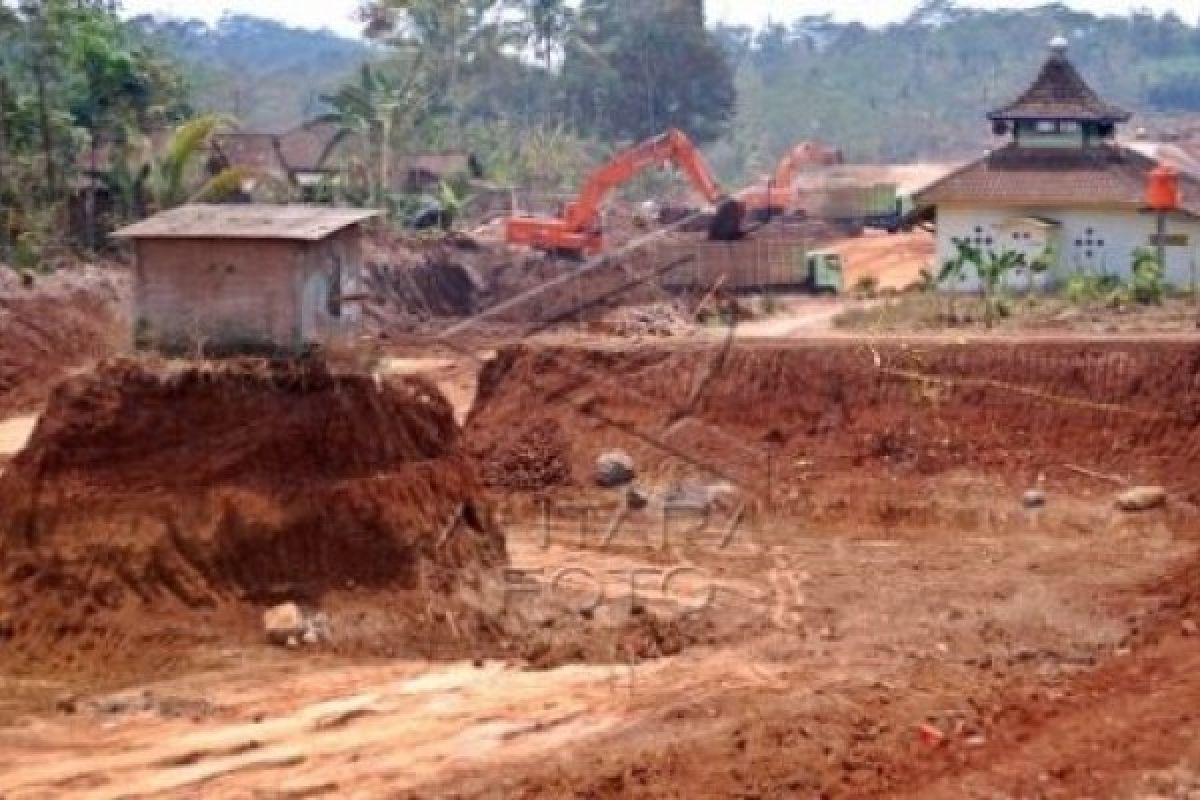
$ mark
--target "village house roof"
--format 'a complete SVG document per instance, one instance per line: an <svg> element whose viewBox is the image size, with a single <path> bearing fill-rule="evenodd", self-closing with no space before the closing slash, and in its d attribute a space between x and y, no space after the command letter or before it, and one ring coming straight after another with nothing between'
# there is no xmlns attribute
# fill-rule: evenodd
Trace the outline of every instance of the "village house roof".
<svg viewBox="0 0 1200 800"><path fill-rule="evenodd" d="M1158 154L1116 143L1108 134L1097 140L1085 138L1073 146L1025 146L1019 135L1007 145L939 179L915 196L918 207L927 208L939 206L1051 208L1109 208L1138 211L1146 207L1150 173L1159 165ZM1065 39L1053 41L1051 56L1032 87L1014 104L989 116L996 121L1043 120L1091 121L1116 124L1129 119L1129 113L1105 103L1083 80L1067 58ZM1200 176L1186 172L1180 175L1181 212L1200 217Z"/></svg>
<svg viewBox="0 0 1200 800"><path fill-rule="evenodd" d="M239 132L219 133L213 136L212 147L227 167L245 167L260 170L276 169L280 167L277 138L274 134Z"/></svg>
<svg viewBox="0 0 1200 800"><path fill-rule="evenodd" d="M228 132L214 135L212 148L226 167L247 167L259 170L276 170L283 173L306 172L329 172L335 170L327 163L337 139L337 127L327 123L312 123L281 134L248 132Z"/></svg>
<svg viewBox="0 0 1200 800"><path fill-rule="evenodd" d="M948 175L919 194L917 199L920 206L949 205L1048 207L1114 207L1137 210L1145 207L1149 173L1158 166L1158 162L1130 148L1107 144L1080 149L1030 149L1009 145ZM1182 211L1200 217L1200 179L1181 173Z"/></svg>
<svg viewBox="0 0 1200 800"><path fill-rule="evenodd" d="M374 210L333 208L299 205L224 205L192 204L173 209L117 231L113 236L130 239L267 239L297 241L320 241L344 229L380 215Z"/></svg>
<svg viewBox="0 0 1200 800"><path fill-rule="evenodd" d="M1070 120L1082 122L1121 123L1128 122L1132 114L1103 100L1086 82L1068 58L1066 39L1058 38L1051 44L1052 52L1033 84L1014 102L989 114L988 118L997 121L1055 120Z"/></svg>
<svg viewBox="0 0 1200 800"><path fill-rule="evenodd" d="M328 162L339 136L339 129L335 124L326 122L314 122L295 129L279 137L278 146L280 155L287 167L295 171L308 172L333 171Z"/></svg>
<svg viewBox="0 0 1200 800"><path fill-rule="evenodd" d="M450 176L465 175L475 178L481 177L482 170L474 154L468 151L450 151L441 153L407 154L399 155L393 163L392 174L392 189L398 191L419 191L427 188Z"/></svg>

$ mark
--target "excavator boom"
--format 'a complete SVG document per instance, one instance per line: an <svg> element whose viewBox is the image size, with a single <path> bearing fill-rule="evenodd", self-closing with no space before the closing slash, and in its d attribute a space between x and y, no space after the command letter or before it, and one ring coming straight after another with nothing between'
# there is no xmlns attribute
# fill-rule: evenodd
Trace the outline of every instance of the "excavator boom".
<svg viewBox="0 0 1200 800"><path fill-rule="evenodd" d="M513 216L506 221L506 238L509 243L526 245L550 251L577 254L596 254L602 250L603 241L599 223L601 207L610 193L643 171L656 165L672 163L681 169L707 202L719 206L711 238L732 239L741 236L741 213L727 201L723 203L722 191L700 152L682 131L671 129L665 133L622 152L592 174L584 185L575 201L569 203L561 217Z"/></svg>
<svg viewBox="0 0 1200 800"><path fill-rule="evenodd" d="M741 192L738 197L751 213L788 214L795 210L798 199L794 188L801 168L835 166L845 162L841 150L818 142L806 141L798 144L780 159L766 186L755 186Z"/></svg>

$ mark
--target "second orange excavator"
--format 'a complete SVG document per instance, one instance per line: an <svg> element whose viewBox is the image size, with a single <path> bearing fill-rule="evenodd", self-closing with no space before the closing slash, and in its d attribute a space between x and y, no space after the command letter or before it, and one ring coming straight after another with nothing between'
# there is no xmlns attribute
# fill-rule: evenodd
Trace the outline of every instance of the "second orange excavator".
<svg viewBox="0 0 1200 800"><path fill-rule="evenodd" d="M547 251L575 257L597 255L604 250L604 238L600 223L601 204L609 193L650 167L672 163L681 169L708 203L717 208L709 230L710 240L733 241L743 237L744 205L725 196L698 149L682 131L671 129L665 133L622 152L591 175L575 200L567 204L561 216L513 216L506 220L506 241L510 244L524 245Z"/></svg>
<svg viewBox="0 0 1200 800"><path fill-rule="evenodd" d="M750 187L739 194L738 198L752 217L758 218L790 215L796 210L799 200L795 187L798 172L803 168L837 166L844 163L844 158L840 150L818 142L806 141L798 144L781 159L765 186Z"/></svg>

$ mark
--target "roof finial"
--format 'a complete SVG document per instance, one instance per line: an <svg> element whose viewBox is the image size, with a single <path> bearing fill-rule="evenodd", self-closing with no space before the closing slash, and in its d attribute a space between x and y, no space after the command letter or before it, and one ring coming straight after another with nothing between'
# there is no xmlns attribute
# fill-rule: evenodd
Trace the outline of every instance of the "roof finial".
<svg viewBox="0 0 1200 800"><path fill-rule="evenodd" d="M1069 49L1069 41L1064 35L1058 35L1051 40L1050 45L1050 49L1054 55L1065 57Z"/></svg>

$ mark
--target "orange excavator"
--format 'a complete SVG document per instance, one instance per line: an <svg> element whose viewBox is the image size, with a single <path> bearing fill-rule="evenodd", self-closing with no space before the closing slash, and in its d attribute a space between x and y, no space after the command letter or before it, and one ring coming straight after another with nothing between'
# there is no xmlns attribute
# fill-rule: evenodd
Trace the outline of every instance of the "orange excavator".
<svg viewBox="0 0 1200 800"><path fill-rule="evenodd" d="M818 142L806 141L798 144L779 161L774 172L768 180L766 186L749 187L738 195L738 200L743 203L747 213L757 218L791 214L797 209L799 201L795 189L795 184L799 170L806 167L836 166L845 162L840 150Z"/></svg>
<svg viewBox="0 0 1200 800"><path fill-rule="evenodd" d="M604 239L600 223L601 205L609 193L649 167L673 163L681 169L707 202L716 206L716 212L709 229L710 240L733 241L743 237L744 205L725 196L698 149L682 131L671 129L665 133L622 152L591 175L575 200L567 204L560 217L514 216L506 219L506 240L509 244L522 245L575 257L597 255L603 251Z"/></svg>

